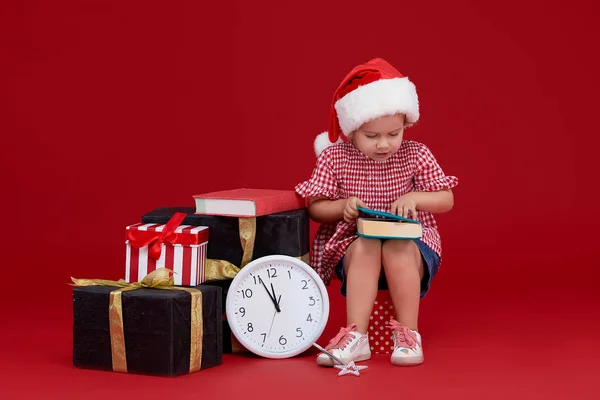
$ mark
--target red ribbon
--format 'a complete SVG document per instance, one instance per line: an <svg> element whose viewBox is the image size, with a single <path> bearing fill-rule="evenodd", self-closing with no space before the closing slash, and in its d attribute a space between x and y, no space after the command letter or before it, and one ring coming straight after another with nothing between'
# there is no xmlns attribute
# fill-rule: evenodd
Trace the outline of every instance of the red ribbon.
<svg viewBox="0 0 600 400"><path fill-rule="evenodd" d="M199 235L174 233L187 214L176 212L163 228L162 232L150 231L143 231L135 229L127 229L127 239L132 247L137 248L148 246L148 255L155 260L160 259L162 244L166 242L171 244L190 245L199 245Z"/></svg>

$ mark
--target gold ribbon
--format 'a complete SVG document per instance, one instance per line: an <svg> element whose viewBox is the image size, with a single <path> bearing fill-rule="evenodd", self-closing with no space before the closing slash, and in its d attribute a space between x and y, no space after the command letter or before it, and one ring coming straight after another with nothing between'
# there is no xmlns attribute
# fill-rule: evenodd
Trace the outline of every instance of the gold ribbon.
<svg viewBox="0 0 600 400"><path fill-rule="evenodd" d="M241 263L240 268L242 268L249 263L252 259L256 233L256 218L239 218L239 223L240 239L243 250L242 262Z"/></svg>
<svg viewBox="0 0 600 400"><path fill-rule="evenodd" d="M206 259L205 281L222 280L232 279L238 274L240 270L252 260L256 234L256 218L252 217L247 218L239 217L239 228L240 240L243 251L242 260L239 267L232 263L226 260ZM301 256L296 258L301 260L309 265L309 252Z"/></svg>
<svg viewBox="0 0 600 400"><path fill-rule="evenodd" d="M239 232L240 240L243 251L242 261L239 267L226 260L207 259L206 262L205 277L205 281L233 279L245 265L251 261L253 253L256 234L256 218L254 217L244 218L246 217L239 217Z"/></svg>
<svg viewBox="0 0 600 400"><path fill-rule="evenodd" d="M97 279L78 279L71 277L73 282L72 286L92 286L92 285L121 287L122 288L111 291L109 305L109 321L113 371L127 373L127 366L122 304L122 292L144 288L171 290L183 290L191 294L190 361L189 372L195 372L201 369L203 331L202 316L202 293L197 289L174 286L174 278L168 274L171 270L164 268L158 268L138 282L127 283L123 279L116 281Z"/></svg>
<svg viewBox="0 0 600 400"><path fill-rule="evenodd" d="M232 279L238 274L240 270L252 260L253 253L256 235L256 218L252 217L238 217L240 240L243 251L242 261L239 267L226 260L206 259L205 281L222 280ZM231 336L232 352L235 353L245 352L246 350L232 334ZM306 254L296 258L308 264L310 260L308 251ZM226 316L224 313L224 321L226 321Z"/></svg>

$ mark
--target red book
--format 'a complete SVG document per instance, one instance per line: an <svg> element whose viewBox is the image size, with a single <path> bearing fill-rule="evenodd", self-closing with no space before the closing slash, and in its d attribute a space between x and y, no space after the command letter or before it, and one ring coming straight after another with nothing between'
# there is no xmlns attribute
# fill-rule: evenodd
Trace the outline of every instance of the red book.
<svg viewBox="0 0 600 400"><path fill-rule="evenodd" d="M216 216L251 217L256 217L281 212L305 208L305 200L293 190L255 189L241 188L195 195L194 195L196 210L195 214L211 215Z"/></svg>

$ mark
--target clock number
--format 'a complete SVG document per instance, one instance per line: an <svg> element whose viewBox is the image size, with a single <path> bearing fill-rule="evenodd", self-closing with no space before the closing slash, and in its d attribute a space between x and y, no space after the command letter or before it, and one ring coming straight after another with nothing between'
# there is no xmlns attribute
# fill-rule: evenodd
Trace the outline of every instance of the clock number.
<svg viewBox="0 0 600 400"><path fill-rule="evenodd" d="M313 302L308 305L310 306L314 306L316 303L315 299L311 296L310 295L309 300L310 300Z"/></svg>
<svg viewBox="0 0 600 400"><path fill-rule="evenodd" d="M295 336L298 337L302 337L303 335L303 333L300 327L299 326L296 330L297 333L299 333Z"/></svg>
<svg viewBox="0 0 600 400"><path fill-rule="evenodd" d="M263 337L263 344L265 342L267 335L266 333L261 333L261 334Z"/></svg>
<svg viewBox="0 0 600 400"><path fill-rule="evenodd" d="M291 272L290 270L286 271L288 272L289 279L292 279Z"/></svg>
<svg viewBox="0 0 600 400"><path fill-rule="evenodd" d="M287 344L287 340L282 334L279 339L279 343L283 346Z"/></svg>
<svg viewBox="0 0 600 400"><path fill-rule="evenodd" d="M243 299L252 297L253 293L251 289L246 289L241 291Z"/></svg>
<svg viewBox="0 0 600 400"><path fill-rule="evenodd" d="M314 321L313 320L310 313L309 313L307 318L306 321L310 322Z"/></svg>
<svg viewBox="0 0 600 400"><path fill-rule="evenodd" d="M243 318L245 315L245 309L244 307L240 307L239 310L239 311L242 315Z"/></svg>
<svg viewBox="0 0 600 400"><path fill-rule="evenodd" d="M255 285L260 284L264 283L263 282L260 276L253 276L254 282Z"/></svg>
<svg viewBox="0 0 600 400"><path fill-rule="evenodd" d="M302 289L304 290L308 289L307 282L306 280L304 280L300 281L304 283L304 285Z"/></svg>
<svg viewBox="0 0 600 400"><path fill-rule="evenodd" d="M253 332L254 328L253 330L253 326L251 322L249 322L247 326L247 330L250 332Z"/></svg>
<svg viewBox="0 0 600 400"><path fill-rule="evenodd" d="M267 270L269 277L269 278L273 278L277 277L276 270L275 268L268 268Z"/></svg>

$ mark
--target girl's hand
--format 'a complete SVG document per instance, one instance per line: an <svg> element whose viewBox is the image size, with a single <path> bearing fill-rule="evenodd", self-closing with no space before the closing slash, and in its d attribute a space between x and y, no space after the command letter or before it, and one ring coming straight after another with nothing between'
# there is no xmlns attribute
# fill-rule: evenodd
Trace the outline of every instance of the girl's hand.
<svg viewBox="0 0 600 400"><path fill-rule="evenodd" d="M357 207L360 206L366 208L363 202L359 199L355 197L351 197L346 200L344 207L343 217L346 222L350 222L358 217L359 213Z"/></svg>
<svg viewBox="0 0 600 400"><path fill-rule="evenodd" d="M410 195L410 193L401 197L392 204L390 212L397 215L407 218L417 219L417 212L416 203Z"/></svg>

